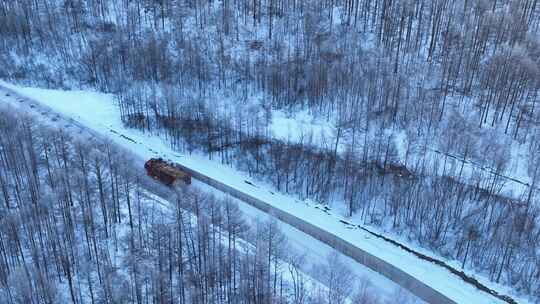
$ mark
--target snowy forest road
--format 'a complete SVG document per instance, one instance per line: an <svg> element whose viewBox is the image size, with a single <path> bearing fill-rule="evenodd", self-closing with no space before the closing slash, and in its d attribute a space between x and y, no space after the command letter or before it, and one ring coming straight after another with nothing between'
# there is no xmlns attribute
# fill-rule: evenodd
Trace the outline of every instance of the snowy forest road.
<svg viewBox="0 0 540 304"><path fill-rule="evenodd" d="M347 241L300 218L273 206L264 201L244 192L238 190L206 175L184 166L185 170L191 172L194 178L199 180L222 192L226 193L264 212L272 215L281 221L295 228L333 248L363 265L386 277L426 302L433 303L458 303L448 295L444 294L392 264L358 247ZM66 117L56 112L47 106L37 101L19 95L14 91L0 86L0 96L12 96L10 99L18 101L18 107L41 114L59 125L64 124L64 128L72 128L81 134L86 133L90 136L103 139L105 136L71 118ZM510 298L500 295L484 286L485 297L492 297L495 303L501 300L510 303L518 303ZM123 134L115 134L127 140L134 141ZM158 154L155 150L151 153Z"/></svg>
<svg viewBox="0 0 540 304"><path fill-rule="evenodd" d="M326 262L331 252L337 252L339 257L350 266L354 263L358 267L352 267L351 272L358 278L367 278L375 286L377 291L385 292L383 295L377 294L378 298L389 300L395 296L400 285L370 269L346 255L297 229L278 219L279 226L288 239L288 243L297 251L302 258L310 260L309 266L314 267ZM109 137L60 112L56 111L47 105L36 100L19 94L15 91L0 85L0 102L4 102L21 112L32 114L38 119L45 124L64 129L73 136L78 136L80 140L90 139L95 140L99 143L105 142L114 144L141 165L147 160L125 147L120 145ZM171 203L164 207L172 206L171 198L174 193L166 187L160 187L151 182L147 183L140 183L148 193L154 195L156 200ZM265 214L268 218L276 218L271 214L260 211L246 202L240 209L250 220L261 220ZM144 145L144 149L157 157L165 157L149 146L139 142L112 129L108 129L113 136L138 145ZM413 293L405 289L401 291L406 293L409 300L415 299L414 303L425 303ZM208 185L205 190L213 189L212 194L228 196L228 194ZM206 184L195 179L192 186L198 187ZM243 202L233 198L238 204Z"/></svg>

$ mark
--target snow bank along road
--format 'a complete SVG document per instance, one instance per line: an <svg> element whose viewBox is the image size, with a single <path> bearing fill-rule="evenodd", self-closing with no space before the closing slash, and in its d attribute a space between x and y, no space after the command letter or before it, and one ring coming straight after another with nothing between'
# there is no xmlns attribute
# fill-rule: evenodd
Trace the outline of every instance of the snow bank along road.
<svg viewBox="0 0 540 304"><path fill-rule="evenodd" d="M148 142L153 148L143 147L154 155L169 158L181 165L197 179L250 205L274 216L283 222L303 232L390 279L425 301L432 303L518 303L508 297L502 296L478 282L480 289L469 282L433 262L419 259L417 254L412 254L391 243L377 238L371 233L362 230L344 221L329 217L330 213L328 210L315 209L308 204L299 202L290 197L281 196L242 178L237 178L239 174L229 172L213 163L209 167L207 159L176 154L159 141L134 130L123 129L121 122L98 119L99 113L90 112L91 116L84 116L85 111L92 110L92 106L99 108L98 102L90 106L71 102L67 109L65 103L44 101L49 106L72 117L66 119L77 128L90 132L96 136L107 136L129 149L141 150L141 146ZM13 90L0 86L0 96L6 96L5 100L17 104L17 100L29 107L42 112L51 112L51 109L33 100L20 96ZM104 116L111 116L110 109ZM139 156L148 157L139 152ZM301 214L302 218L293 214ZM118 136L110 136L112 133Z"/></svg>

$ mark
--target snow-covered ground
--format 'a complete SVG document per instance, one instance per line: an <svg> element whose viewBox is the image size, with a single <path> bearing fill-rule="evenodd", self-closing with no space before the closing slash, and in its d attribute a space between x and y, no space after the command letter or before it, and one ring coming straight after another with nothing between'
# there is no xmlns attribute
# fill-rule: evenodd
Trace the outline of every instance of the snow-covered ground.
<svg viewBox="0 0 540 304"><path fill-rule="evenodd" d="M339 221L343 218L330 210L324 210L318 205L312 202L299 200L293 197L279 194L270 186L251 180L243 174L218 162L209 160L201 155L184 155L170 149L168 145L157 136L124 127L121 122L119 113L111 95L82 91L59 91L20 87L4 84L23 95L33 98L57 111L102 134L108 136L115 142L133 151L143 159L155 156L160 156L191 168L269 203L278 208L302 218L377 256L407 272L458 303L501 303L503 302L485 293L466 283L445 269L420 259L413 255L405 252L397 247L353 226L344 224ZM291 232L285 227L287 234L299 247L309 249L313 258L324 257L330 249L298 232ZM397 286L369 270L359 266L355 270L366 275L378 286L389 291ZM486 277L475 277L483 284L503 294L511 293L509 288L492 283ZM253 213L246 204L240 204L244 212ZM529 303L524 299L516 299L521 303Z"/></svg>
<svg viewBox="0 0 540 304"><path fill-rule="evenodd" d="M15 87L0 81L0 102L7 102L9 105L24 111L29 109L35 111L38 118L42 115L42 120L58 127L69 127L69 131L80 135L82 140L94 134L77 131L77 126L67 125L62 118L73 119L78 125L87 126L93 126L89 130L108 137L121 146L126 148L135 153L134 165L142 168L145 160L150 157L156 156L167 157L184 157L165 147L159 140L155 142L157 147L150 143L145 144L133 142L138 137L125 136L126 132L119 133L118 128L112 128L115 124L105 125L103 120L110 122L116 119L107 109L116 111L115 107L109 107L109 100L112 96L93 92L77 91L59 91L28 88L23 89ZM367 268L323 243L289 225L277 220L280 230L286 235L290 251L303 257L304 263L301 268L303 274L307 276L307 284L318 290L324 290L325 286L320 280L318 270L320 265L324 265L331 254L338 254L340 261L345 264L357 279L355 287L365 287L378 298L386 303L392 303L397 298L406 303L424 303L422 301L387 278ZM250 225L255 225L257 221L264 221L273 217L241 201L231 197L201 182L194 180L192 186L222 198L226 196L238 205ZM6 96L2 89L2 85L45 105L61 115L54 114L20 101L16 96ZM80 104L83 115L79 115L66 109L62 110L50 104L59 105L62 100L65 106ZM146 192L146 196L159 204L161 208L169 208L169 202L157 196ZM90 113L100 119L91 119L87 120L81 119ZM94 107L99 101L103 102L100 107ZM145 139L153 136L144 135Z"/></svg>
<svg viewBox="0 0 540 304"><path fill-rule="evenodd" d="M272 120L270 125L270 129L274 137L281 140L298 143L312 136L314 142L318 143L325 140L330 140L334 135L335 129L334 124L314 117L306 110L294 113L294 115L288 115L285 111L279 110L274 110L272 113Z"/></svg>
<svg viewBox="0 0 540 304"><path fill-rule="evenodd" d="M439 163L438 175L454 175L455 179L461 170L461 182L466 184L470 183L469 177L482 173L488 176L496 171L492 166L482 163L470 155L465 159L461 156L453 152L446 152L433 140L428 141L428 146L424 147L426 141L419 141L409 144L409 136L405 130L388 128L384 131L386 136L392 135L397 152L396 161L411 168L425 156L426 167L432 167L435 162ZM300 143L310 138L312 143L322 146L332 146L337 132L337 127L332 117L328 120L313 115L306 110L289 112L282 110L272 110L272 117L269 127L273 137L286 142ZM501 194L510 198L519 199L522 194L527 192L531 181L528 171L528 145L517 141L504 134L504 130L500 130L495 127L491 128L485 126L482 130L483 134L480 138L495 136L505 143L499 147L484 143L476 143L474 151L496 150L501 154L507 153L508 162L503 172L496 172L501 175L503 184L500 190ZM337 152L342 153L347 149L346 144L349 138L345 137L340 140ZM448 154L445 161L444 154ZM500 149L509 149L502 152ZM409 146L409 150L407 154L407 146ZM376 136L374 133L369 136Z"/></svg>

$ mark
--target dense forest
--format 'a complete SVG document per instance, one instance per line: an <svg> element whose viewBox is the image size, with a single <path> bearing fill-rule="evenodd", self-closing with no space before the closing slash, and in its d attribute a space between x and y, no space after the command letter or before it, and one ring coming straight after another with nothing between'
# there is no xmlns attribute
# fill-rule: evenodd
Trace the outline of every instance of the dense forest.
<svg viewBox="0 0 540 304"><path fill-rule="evenodd" d="M511 285L517 292L540 299L540 212L537 195L540 172L540 115L538 109L540 83L540 5L538 0L236 0L154 0L111 1L97 0L21 0L0 2L0 78L16 82L58 88L91 88L115 94L125 124L161 135L181 151L201 152L271 183L281 191L330 204L345 204L347 214L361 219L366 224L379 226L458 262L464 269L478 271L495 282ZM275 109L293 113L306 110L313 116L333 122L333 136L316 139L308 132L294 142L273 138L269 126ZM510 194L502 190L509 181L505 178L518 144L524 152L529 186ZM465 162L474 162L489 170L464 170ZM395 145L398 136L405 136L406 147ZM429 156L434 148L441 154L434 162ZM405 150L405 157L399 157L399 149Z"/></svg>
<svg viewBox="0 0 540 304"><path fill-rule="evenodd" d="M193 188L181 187L174 194L168 187L157 191L171 196L170 201L157 199L146 191L147 187L161 187L139 172L125 153L109 143L86 138L76 138L63 130L42 125L29 115L14 114L15 109L0 107L0 302L5 304L108 303L293 303L341 304L347 299L359 304L387 303L387 297L404 304L411 299L399 290L381 300L378 289L365 278L356 278L336 254L329 256L326 265L317 265L317 272L310 269L317 281L305 274L305 256L287 247L287 240L274 221L254 222L245 219L235 203L217 198Z"/></svg>

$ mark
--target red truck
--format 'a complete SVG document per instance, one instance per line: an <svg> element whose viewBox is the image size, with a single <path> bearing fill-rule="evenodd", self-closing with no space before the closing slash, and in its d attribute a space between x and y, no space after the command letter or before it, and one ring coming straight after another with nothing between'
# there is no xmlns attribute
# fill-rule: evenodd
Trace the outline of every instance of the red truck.
<svg viewBox="0 0 540 304"><path fill-rule="evenodd" d="M147 175L156 179L168 186L172 186L178 183L178 182L182 182L187 185L191 184L191 175L173 164L167 162L160 158L152 158L145 163L144 168L146 169Z"/></svg>

